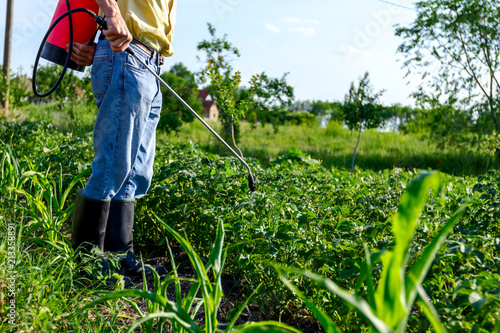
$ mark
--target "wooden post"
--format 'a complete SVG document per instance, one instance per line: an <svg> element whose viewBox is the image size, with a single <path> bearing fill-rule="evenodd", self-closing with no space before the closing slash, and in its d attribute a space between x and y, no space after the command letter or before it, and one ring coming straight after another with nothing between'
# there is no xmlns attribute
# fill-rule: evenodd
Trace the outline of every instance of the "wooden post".
<svg viewBox="0 0 500 333"><path fill-rule="evenodd" d="M8 116L9 102L10 71L11 55L12 40L13 14L13 0L7 0L6 20L5 33L4 51L3 64L3 72L6 78L7 88L5 98L2 104L6 110L4 114L6 118Z"/></svg>

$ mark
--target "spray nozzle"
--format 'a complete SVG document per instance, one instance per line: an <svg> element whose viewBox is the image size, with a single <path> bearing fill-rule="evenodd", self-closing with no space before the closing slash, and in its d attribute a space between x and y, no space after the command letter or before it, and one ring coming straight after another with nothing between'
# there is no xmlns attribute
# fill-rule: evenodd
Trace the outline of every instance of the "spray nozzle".
<svg viewBox="0 0 500 333"><path fill-rule="evenodd" d="M252 175L252 174L249 173L248 178L249 188L251 192L255 192L256 190L256 185L255 180Z"/></svg>

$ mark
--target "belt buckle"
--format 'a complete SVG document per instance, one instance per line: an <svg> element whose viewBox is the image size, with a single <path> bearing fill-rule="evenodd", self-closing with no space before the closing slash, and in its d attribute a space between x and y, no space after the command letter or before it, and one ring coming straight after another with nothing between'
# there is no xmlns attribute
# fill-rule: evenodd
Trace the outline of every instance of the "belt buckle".
<svg viewBox="0 0 500 333"><path fill-rule="evenodd" d="M155 54L155 59L158 65L161 66L164 64L164 57L159 54L161 53L159 53L155 51L154 50Z"/></svg>

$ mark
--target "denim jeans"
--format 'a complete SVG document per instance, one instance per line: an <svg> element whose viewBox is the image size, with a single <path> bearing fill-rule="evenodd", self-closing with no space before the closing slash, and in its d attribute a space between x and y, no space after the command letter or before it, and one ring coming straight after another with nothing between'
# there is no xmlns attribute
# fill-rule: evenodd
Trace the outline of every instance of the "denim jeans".
<svg viewBox="0 0 500 333"><path fill-rule="evenodd" d="M154 76L133 57L125 52L113 54L108 41L104 39L98 43L92 68L91 80L93 93L99 110L94 128L93 141L95 155L92 165L92 173L83 191L83 195L88 198L98 200L119 200L136 199L145 195L151 183L156 141L155 131L159 120L162 101L159 83ZM148 66L159 74L160 69L154 58L135 45L129 44L133 50Z"/></svg>

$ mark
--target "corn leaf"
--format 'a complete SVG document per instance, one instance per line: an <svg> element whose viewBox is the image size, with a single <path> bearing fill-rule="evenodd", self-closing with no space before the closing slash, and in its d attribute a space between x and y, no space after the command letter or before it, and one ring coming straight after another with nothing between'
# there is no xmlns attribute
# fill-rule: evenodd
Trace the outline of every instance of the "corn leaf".
<svg viewBox="0 0 500 333"><path fill-rule="evenodd" d="M333 281L327 278L324 278L314 273L310 272L282 266L272 265L279 271L283 271L298 274L303 276L314 282L319 286L335 294L359 311L380 333L389 333L393 330L387 326L382 320L375 315L367 302L359 299L334 283Z"/></svg>
<svg viewBox="0 0 500 333"><path fill-rule="evenodd" d="M381 260L383 265L383 269L380 281L375 295L376 311L377 316L393 329L397 328L402 320L406 317L412 306L407 307L404 279L404 275L409 255L408 251L418 222L418 218L423 208L428 191L431 186L435 189L439 188L440 182L439 174L424 172L411 182L406 192L401 198L398 210L392 219L392 226L396 244L393 250L382 255Z"/></svg>
<svg viewBox="0 0 500 333"><path fill-rule="evenodd" d="M415 301L417 293L415 286L421 284L431 266L434 259L439 249L450 231L464 212L465 206L456 211L440 231L439 233L425 249L419 259L410 270L405 281L406 289L406 298L408 308Z"/></svg>
<svg viewBox="0 0 500 333"><path fill-rule="evenodd" d="M285 333L289 332L300 333L302 332L292 327L282 323L274 321L263 321L261 322L253 322L241 325L235 328L231 333L263 333L261 332L270 333Z"/></svg>
<svg viewBox="0 0 500 333"><path fill-rule="evenodd" d="M416 287L421 300L419 303L424 313L431 323L436 333L447 333L446 329L443 327L441 322L439 318L439 314L431 302L427 294L423 288L419 283Z"/></svg>

